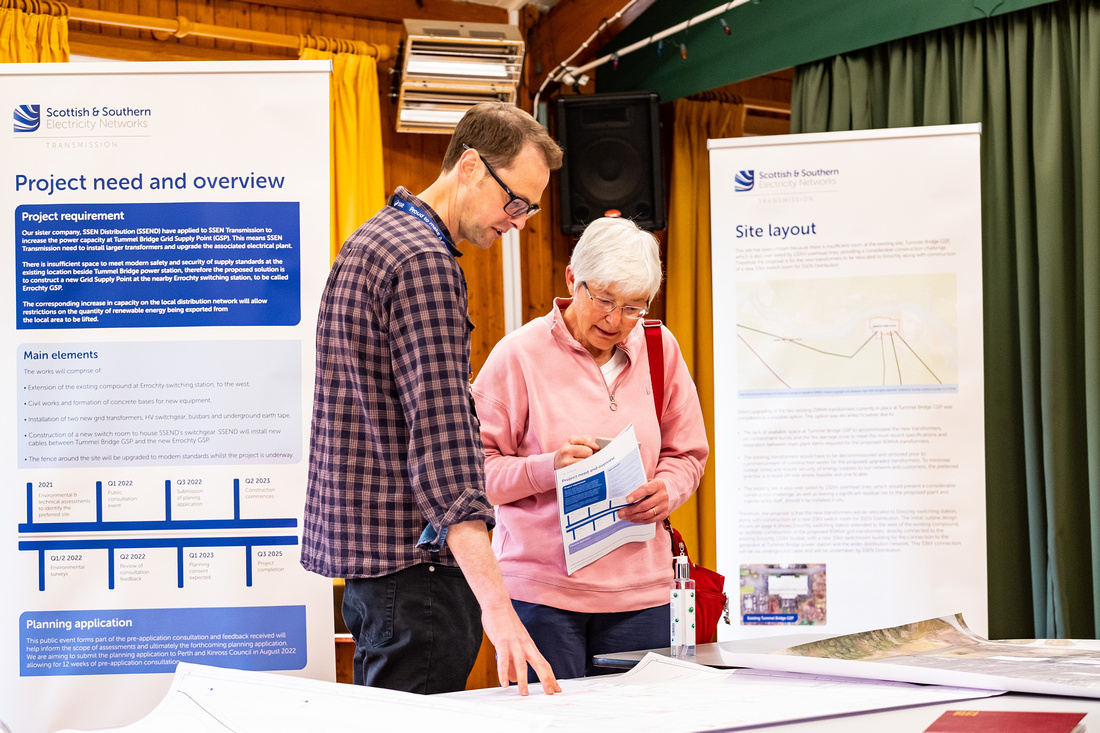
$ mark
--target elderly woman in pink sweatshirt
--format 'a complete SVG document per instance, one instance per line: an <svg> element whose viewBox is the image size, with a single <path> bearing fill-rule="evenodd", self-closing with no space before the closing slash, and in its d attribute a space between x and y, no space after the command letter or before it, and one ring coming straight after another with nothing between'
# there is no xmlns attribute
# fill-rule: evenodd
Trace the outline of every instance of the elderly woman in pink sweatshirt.
<svg viewBox="0 0 1100 733"><path fill-rule="evenodd" d="M663 418L659 425L653 399L648 352L641 322L662 280L657 240L627 219L601 218L589 225L576 246L565 274L570 298L557 298L551 312L504 337L491 352L473 387L486 455L486 487L497 516L492 542L514 607L559 680L599 673L591 664L593 654L662 647L670 645L669 588L673 576L670 540L662 521L696 491L709 451L697 393L672 333L662 327L664 371ZM648 481L623 499L630 504L617 513L622 521L657 525L653 540L627 543L569 576L558 518L554 471L588 457L599 448L594 437L613 437L632 423Z"/></svg>

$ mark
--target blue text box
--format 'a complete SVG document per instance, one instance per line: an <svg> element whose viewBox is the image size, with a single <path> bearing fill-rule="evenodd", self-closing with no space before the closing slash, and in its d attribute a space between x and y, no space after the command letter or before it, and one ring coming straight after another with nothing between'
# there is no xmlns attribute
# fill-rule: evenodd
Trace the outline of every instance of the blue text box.
<svg viewBox="0 0 1100 733"><path fill-rule="evenodd" d="M95 610L27 612L20 615L21 676L61 676L70 675L172 673L179 661L246 670L262 671L303 669L307 662L305 605L301 606Z"/></svg>
<svg viewBox="0 0 1100 733"><path fill-rule="evenodd" d="M300 320L300 214L298 202L200 202L144 204L21 205L15 215L16 328L24 329L115 328L209 326L296 325Z"/></svg>
<svg viewBox="0 0 1100 733"><path fill-rule="evenodd" d="M567 514L577 509L607 499L607 488L605 475L601 473L594 476L563 486L562 492L564 501L564 510Z"/></svg>

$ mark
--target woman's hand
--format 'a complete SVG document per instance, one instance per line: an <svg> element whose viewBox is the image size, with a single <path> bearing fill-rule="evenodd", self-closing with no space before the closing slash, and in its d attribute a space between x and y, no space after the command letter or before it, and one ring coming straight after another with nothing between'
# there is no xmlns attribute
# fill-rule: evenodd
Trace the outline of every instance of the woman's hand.
<svg viewBox="0 0 1100 733"><path fill-rule="evenodd" d="M640 524L649 524L662 522L670 513L669 500L667 489L663 480L655 479L644 484L629 494L624 500L630 505L624 507L619 511L618 516L622 520Z"/></svg>
<svg viewBox="0 0 1100 733"><path fill-rule="evenodd" d="M581 435L579 436L571 436L556 452L554 456L554 469L557 470L589 457L600 448L592 435Z"/></svg>

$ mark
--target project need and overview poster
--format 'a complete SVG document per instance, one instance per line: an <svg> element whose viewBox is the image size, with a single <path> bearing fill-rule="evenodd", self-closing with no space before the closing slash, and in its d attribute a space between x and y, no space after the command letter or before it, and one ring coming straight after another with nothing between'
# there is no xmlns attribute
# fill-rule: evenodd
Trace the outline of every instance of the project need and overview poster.
<svg viewBox="0 0 1100 733"><path fill-rule="evenodd" d="M298 562L312 387L316 303L328 268L329 198L328 63L252 62L231 64L151 63L9 65L1 70L0 104L11 120L0 138L0 182L5 188L0 228L0 328L5 335L0 367L7 389L0 392L0 464L6 478L0 497L0 559L5 569L0 618L0 719L21 733L121 725L136 720L164 697L177 661L332 678L331 584L302 570Z"/></svg>
<svg viewBox="0 0 1100 733"><path fill-rule="evenodd" d="M715 287L715 374L728 376L715 382L718 555L720 572L738 580L731 595L733 627L721 626L724 639L790 633L840 634L879 628L961 612L974 630L985 636L987 621L979 129L977 125L936 127L711 141L713 272Z"/></svg>

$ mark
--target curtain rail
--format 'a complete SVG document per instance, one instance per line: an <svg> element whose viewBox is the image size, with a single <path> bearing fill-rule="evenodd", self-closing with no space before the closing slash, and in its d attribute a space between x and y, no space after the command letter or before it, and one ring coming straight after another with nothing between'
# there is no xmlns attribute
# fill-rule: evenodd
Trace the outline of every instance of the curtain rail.
<svg viewBox="0 0 1100 733"><path fill-rule="evenodd" d="M221 26L194 22L182 16L170 19L134 15L74 7L51 0L0 0L0 8L14 9L34 13L66 16L69 21L83 22L115 27L151 31L157 40L166 40L171 37L180 38L192 36L294 49L301 51L308 48L335 53L351 53L374 57L380 61L390 59L389 46L361 41L306 35L290 35Z"/></svg>

